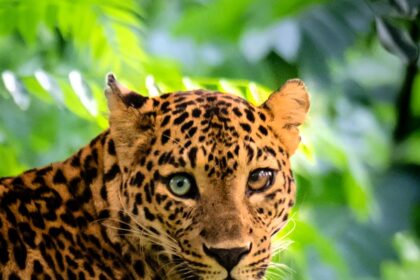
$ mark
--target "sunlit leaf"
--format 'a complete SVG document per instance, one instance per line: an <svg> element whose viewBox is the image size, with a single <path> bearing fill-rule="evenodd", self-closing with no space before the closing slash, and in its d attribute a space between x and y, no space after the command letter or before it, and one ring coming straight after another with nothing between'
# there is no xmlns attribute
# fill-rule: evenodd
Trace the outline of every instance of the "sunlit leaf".
<svg viewBox="0 0 420 280"><path fill-rule="evenodd" d="M259 85L254 82L249 82L247 87L246 88L245 96L247 100L251 103L255 105L260 105L266 100L267 100L269 95L271 91Z"/></svg>
<svg viewBox="0 0 420 280"><path fill-rule="evenodd" d="M162 93L158 87L155 81L153 76L152 75L148 75L146 78L146 87L148 91L148 96L152 97L156 97L160 95Z"/></svg>
<svg viewBox="0 0 420 280"><path fill-rule="evenodd" d="M184 77L182 80L184 85L187 90L191 90L200 89L203 87L192 79L188 77Z"/></svg>
<svg viewBox="0 0 420 280"><path fill-rule="evenodd" d="M240 88L239 88L234 84L228 81L229 80L222 79L219 83L220 91L225 92L227 92L238 96L243 97L243 93Z"/></svg>
<svg viewBox="0 0 420 280"><path fill-rule="evenodd" d="M98 113L96 117L96 122L100 128L104 128L108 127L108 108L104 92L104 87L96 84L91 81L90 80L89 86L92 93L93 98L96 102L98 110Z"/></svg>
<svg viewBox="0 0 420 280"><path fill-rule="evenodd" d="M97 103L96 105L96 100L92 98L92 94L89 87L86 84L83 80L81 73L75 70L72 70L69 74L69 81L72 88L75 93L76 94L83 105L92 116L97 116L98 112Z"/></svg>
<svg viewBox="0 0 420 280"><path fill-rule="evenodd" d="M8 174L10 175L17 174L22 170L26 169L28 167L20 163L18 158L16 156L16 151L12 148L10 148L10 145L6 145L1 140L0 143L0 158L2 159L2 163L0 166L0 174Z"/></svg>
<svg viewBox="0 0 420 280"><path fill-rule="evenodd" d="M63 98L63 94L57 83L57 81L50 75L44 71L42 70L37 70L34 72L35 76L35 77L38 82L42 87L42 88L50 94L54 100L54 101L60 105L64 102Z"/></svg>
<svg viewBox="0 0 420 280"><path fill-rule="evenodd" d="M23 110L29 109L28 108L30 104L30 100L29 96L21 82L12 71L5 71L1 73L1 74L4 85L12 97L15 103Z"/></svg>
<svg viewBox="0 0 420 280"><path fill-rule="evenodd" d="M43 101L48 103L52 103L55 101L54 100L49 93L51 92L44 89L38 81L35 76L27 76L29 77L24 77L23 76L22 81L31 96L38 98ZM56 104L59 106L61 104L57 102Z"/></svg>
<svg viewBox="0 0 420 280"><path fill-rule="evenodd" d="M112 0L102 1L95 0L79 1L74 2L70 1L39 0L36 5L27 0L23 0L11 3L3 2L0 7L0 14L3 19L0 24L0 32L18 31L28 45L33 45L39 36L40 28L47 28L52 33L58 30L65 39L71 41L79 52L88 49L93 57L97 58L97 63L104 67L117 64L120 69L126 66L141 68L141 62L146 57L140 46L139 33L141 23L138 17L140 10L136 2L132 0L124 1L120 3ZM77 15L77 20L74 20L74 15ZM115 61L114 57L119 57Z"/></svg>
<svg viewBox="0 0 420 280"><path fill-rule="evenodd" d="M314 149L310 142L303 140L299 146L299 151L305 156L305 160L313 164L315 163L315 158Z"/></svg>
<svg viewBox="0 0 420 280"><path fill-rule="evenodd" d="M59 79L58 82L62 91L64 95L64 101L67 108L73 113L80 117L90 120L92 120L91 116L81 101L75 93L72 88L67 79Z"/></svg>

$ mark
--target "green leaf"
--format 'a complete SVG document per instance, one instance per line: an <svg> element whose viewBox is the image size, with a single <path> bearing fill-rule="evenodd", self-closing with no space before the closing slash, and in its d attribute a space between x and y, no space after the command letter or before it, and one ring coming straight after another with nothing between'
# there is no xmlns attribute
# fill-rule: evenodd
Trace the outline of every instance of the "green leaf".
<svg viewBox="0 0 420 280"><path fill-rule="evenodd" d="M225 92L236 95L243 98L244 96L242 90L236 85L225 79L221 79L219 82L219 88L221 92Z"/></svg>
<svg viewBox="0 0 420 280"><path fill-rule="evenodd" d="M266 99L267 100L271 92L272 91L267 88L250 81L247 86L246 88L245 97L249 102L255 105L259 105L263 103Z"/></svg>
<svg viewBox="0 0 420 280"><path fill-rule="evenodd" d="M412 101L410 105L411 108L410 108L414 116L418 118L420 117L420 74L418 74L415 78L413 86L412 95Z"/></svg>
<svg viewBox="0 0 420 280"><path fill-rule="evenodd" d="M370 196L371 193L367 176L363 170L360 166L354 166L355 162L354 161L352 165L351 162L349 166L349 171L344 174L343 183L346 194L347 200L349 205L358 218L362 220L366 221L370 212L372 205L372 200Z"/></svg>
<svg viewBox="0 0 420 280"><path fill-rule="evenodd" d="M381 269L382 279L387 280L401 279L406 280L417 279L420 274L420 247L419 242L412 234L406 233L397 233L394 237L393 243L398 253L400 261L399 262L391 261L386 261L381 265Z"/></svg>
<svg viewBox="0 0 420 280"><path fill-rule="evenodd" d="M81 101L74 92L69 83L67 79L61 79L63 78L59 79L58 78L58 82L62 91L64 94L64 101L66 106L71 112L80 117L84 118L88 120L93 120L92 116L89 113Z"/></svg>
<svg viewBox="0 0 420 280"><path fill-rule="evenodd" d="M26 5L21 5L17 7L18 11L18 14L25 14L25 16L18 17L17 22L17 26L18 30L24 39L26 44L32 45L36 42L36 38L39 25L42 11L38 5L31 5L30 6L28 2ZM42 2L44 1L39 1Z"/></svg>
<svg viewBox="0 0 420 280"><path fill-rule="evenodd" d="M25 86L30 94L38 98L43 101L48 103L52 103L54 101L49 92L44 89L37 80L35 76L31 76L23 78L22 77L22 81Z"/></svg>
<svg viewBox="0 0 420 280"><path fill-rule="evenodd" d="M180 34L187 32L195 37L199 41L206 41L210 37L218 37L221 39L236 39L240 34L240 28L231 28L234 26L242 26L248 6L251 0L234 1L230 0L217 0L208 2L207 3L190 9L183 15L182 20L176 27L176 32ZM205 19L211 19L215 15L219 14L223 10L223 16L218 16L216 20L202 20ZM202 31L206 29L206 33Z"/></svg>
<svg viewBox="0 0 420 280"><path fill-rule="evenodd" d="M407 164L420 164L420 131L416 131L410 135L409 136L406 140L399 144L399 145L396 149L395 153L397 162L398 161Z"/></svg>

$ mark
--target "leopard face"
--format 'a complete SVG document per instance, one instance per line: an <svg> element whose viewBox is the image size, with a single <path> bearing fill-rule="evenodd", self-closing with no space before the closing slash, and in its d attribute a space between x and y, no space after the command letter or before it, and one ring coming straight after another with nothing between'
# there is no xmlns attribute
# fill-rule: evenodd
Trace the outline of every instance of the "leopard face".
<svg viewBox="0 0 420 280"><path fill-rule="evenodd" d="M282 228L295 201L295 185L289 161L300 140L297 127L302 123L309 108L309 100L303 82L292 79L260 106L254 106L237 96L217 92L197 91L181 92L163 95L155 98L145 98L119 85L113 76L109 76L107 94L110 111L110 133L119 163L115 168L122 171L122 179L116 190L120 195L115 197L115 204L120 207L119 222L120 231L130 232L125 237L136 250L152 252L149 260L169 279L262 279L270 262L271 254L271 237Z"/></svg>

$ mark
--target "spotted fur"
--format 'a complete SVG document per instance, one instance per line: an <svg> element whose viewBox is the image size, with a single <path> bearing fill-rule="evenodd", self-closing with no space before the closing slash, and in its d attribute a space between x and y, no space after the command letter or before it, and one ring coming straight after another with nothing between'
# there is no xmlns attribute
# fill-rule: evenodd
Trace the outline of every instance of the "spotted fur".
<svg viewBox="0 0 420 280"><path fill-rule="evenodd" d="M143 97L123 87L110 74L106 93L110 110L110 127L69 159L40 168L27 171L19 176L0 179L0 279L239 279L262 279L271 258L271 237L282 228L295 201L295 185L289 161L300 140L297 127L303 122L309 107L309 100L303 83L297 79L289 81L262 105L257 107L234 95L198 90L167 94L154 98ZM192 197L178 197L168 189L167 177L180 171L196 179L197 193ZM272 186L265 191L251 192L246 187L250 172L260 168L278 169ZM217 254L247 247L240 252L239 263L234 263L230 272L220 264Z"/></svg>

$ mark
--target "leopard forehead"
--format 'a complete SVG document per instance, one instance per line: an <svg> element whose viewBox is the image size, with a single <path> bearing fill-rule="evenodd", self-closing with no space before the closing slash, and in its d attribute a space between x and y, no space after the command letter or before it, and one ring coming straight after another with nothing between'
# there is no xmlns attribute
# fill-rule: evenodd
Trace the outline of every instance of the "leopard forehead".
<svg viewBox="0 0 420 280"><path fill-rule="evenodd" d="M154 109L157 115L163 117L161 126L168 124L173 116L172 125L177 126L184 125L180 129L186 130L189 128L184 121L191 121L192 119L211 120L215 117L222 123L229 123L240 119L244 123L253 123L266 120L267 116L256 107L252 105L240 97L231 94L200 90L195 91L190 91L167 94L161 96L153 99ZM200 125L204 126L208 122L202 121ZM249 133L252 131L244 129ZM255 118L258 116L259 120Z"/></svg>
<svg viewBox="0 0 420 280"><path fill-rule="evenodd" d="M176 168L188 165L192 168L196 167L200 158L196 155L201 154L201 165L205 167L208 177L214 176L222 179L238 167L238 159L239 155L245 154L245 163L249 163L256 159L260 160L267 157L267 152L274 158L277 152L285 154L283 148L267 123L270 116L265 112L237 96L218 92L200 91L180 92L166 95L153 99L155 119L153 138L155 150L147 154L160 155L157 159L159 165L170 164ZM183 155L186 157L178 157L174 155ZM244 154L239 150L245 150Z"/></svg>

